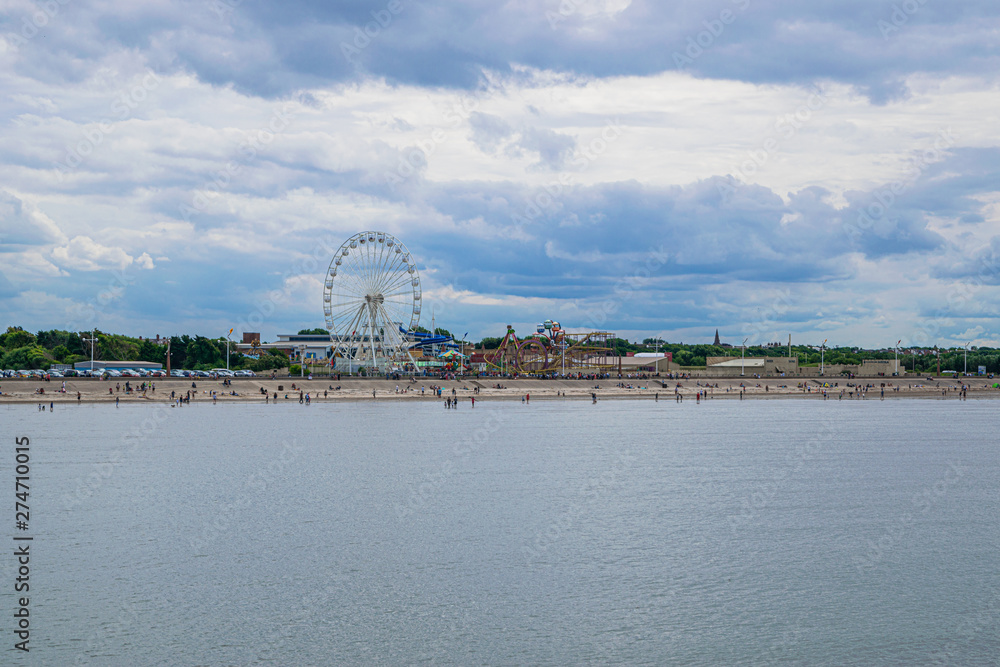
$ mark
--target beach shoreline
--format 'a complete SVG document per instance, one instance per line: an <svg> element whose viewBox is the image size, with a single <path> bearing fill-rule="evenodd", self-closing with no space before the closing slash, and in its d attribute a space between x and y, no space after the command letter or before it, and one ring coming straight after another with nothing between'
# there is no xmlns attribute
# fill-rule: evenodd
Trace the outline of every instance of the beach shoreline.
<svg viewBox="0 0 1000 667"><path fill-rule="evenodd" d="M968 386L965 398L1000 398L1000 389L993 388L994 381L983 378L760 378L698 378L675 380L660 378L637 379L633 378L592 380L509 378L469 378L450 380L419 378L417 382L362 378L280 378L232 378L228 387L220 380L181 378L114 378L108 381L90 378L65 378L66 392L62 393L63 380L7 379L0 381L0 404L85 403L171 403L191 392L191 401L201 403L214 400L220 403L266 403L262 390L268 391L269 402L292 402L307 394L313 402L392 400L442 401L451 396L469 404L471 398L481 401L534 399L538 400L591 399L594 393L599 400L623 399L677 400L677 393L686 401L692 400L739 399L742 388L744 399L795 398L824 400L824 389L829 400L882 399L892 399L909 398L958 400L963 382ZM125 381L133 388L152 382L156 390L125 392ZM432 393L431 386L443 389L440 397ZM870 387L859 393L858 385Z"/></svg>

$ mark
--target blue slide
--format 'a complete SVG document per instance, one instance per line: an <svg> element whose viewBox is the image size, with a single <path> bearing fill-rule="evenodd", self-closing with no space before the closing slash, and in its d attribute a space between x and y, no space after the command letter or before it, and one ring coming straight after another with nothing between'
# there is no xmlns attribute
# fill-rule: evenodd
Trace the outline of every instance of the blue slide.
<svg viewBox="0 0 1000 667"><path fill-rule="evenodd" d="M428 347L438 345L443 345L457 348L458 346L453 343L452 337L428 333L410 332L400 325L399 328L401 334L418 339L415 343L411 345L411 349L418 347Z"/></svg>

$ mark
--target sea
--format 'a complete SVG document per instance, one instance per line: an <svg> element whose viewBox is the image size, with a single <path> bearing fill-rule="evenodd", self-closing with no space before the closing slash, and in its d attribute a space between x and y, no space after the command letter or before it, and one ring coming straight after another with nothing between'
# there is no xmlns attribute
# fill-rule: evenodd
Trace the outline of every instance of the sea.
<svg viewBox="0 0 1000 667"><path fill-rule="evenodd" d="M0 407L0 482L7 514L0 517L0 664L18 665L996 665L1000 659L1000 467L997 402L989 400L664 400L601 400L463 401L453 410L436 401L379 401L217 405L57 405L51 413L26 404ZM26 529L15 528L15 438L29 438L30 520ZM15 538L30 537L30 593L16 592ZM30 652L15 649L20 597L28 597Z"/></svg>

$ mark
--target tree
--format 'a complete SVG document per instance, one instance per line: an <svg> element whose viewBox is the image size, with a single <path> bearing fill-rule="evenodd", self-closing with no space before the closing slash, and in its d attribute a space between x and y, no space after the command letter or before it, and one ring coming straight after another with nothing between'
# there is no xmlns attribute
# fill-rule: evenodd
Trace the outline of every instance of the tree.
<svg viewBox="0 0 1000 667"><path fill-rule="evenodd" d="M299 331L297 335L328 335L329 332L325 329L321 328L315 328L311 329L304 329Z"/></svg>
<svg viewBox="0 0 1000 667"><path fill-rule="evenodd" d="M0 346L10 350L27 346L35 345L37 342L36 336L18 327L9 327L6 333L0 336Z"/></svg>
<svg viewBox="0 0 1000 667"><path fill-rule="evenodd" d="M46 356L46 351L38 345L30 345L8 350L0 359L0 366L7 369L46 369L50 366L50 361Z"/></svg>

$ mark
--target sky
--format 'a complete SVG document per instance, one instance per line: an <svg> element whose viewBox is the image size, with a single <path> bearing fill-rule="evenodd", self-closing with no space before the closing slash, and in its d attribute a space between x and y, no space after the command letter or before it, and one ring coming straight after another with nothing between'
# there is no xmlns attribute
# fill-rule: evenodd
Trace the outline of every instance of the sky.
<svg viewBox="0 0 1000 667"><path fill-rule="evenodd" d="M356 231L382 231L404 242L417 266L422 292L421 320L475 340L554 319L569 331L606 330L634 340L652 337L683 343L750 340L866 347L1000 345L1000 85L1000 3L989 1L736 0L661 2L649 0L346 0L341 2L0 0L0 326L118 332L136 336L261 332L264 338L323 325L323 282L333 255Z"/></svg>

